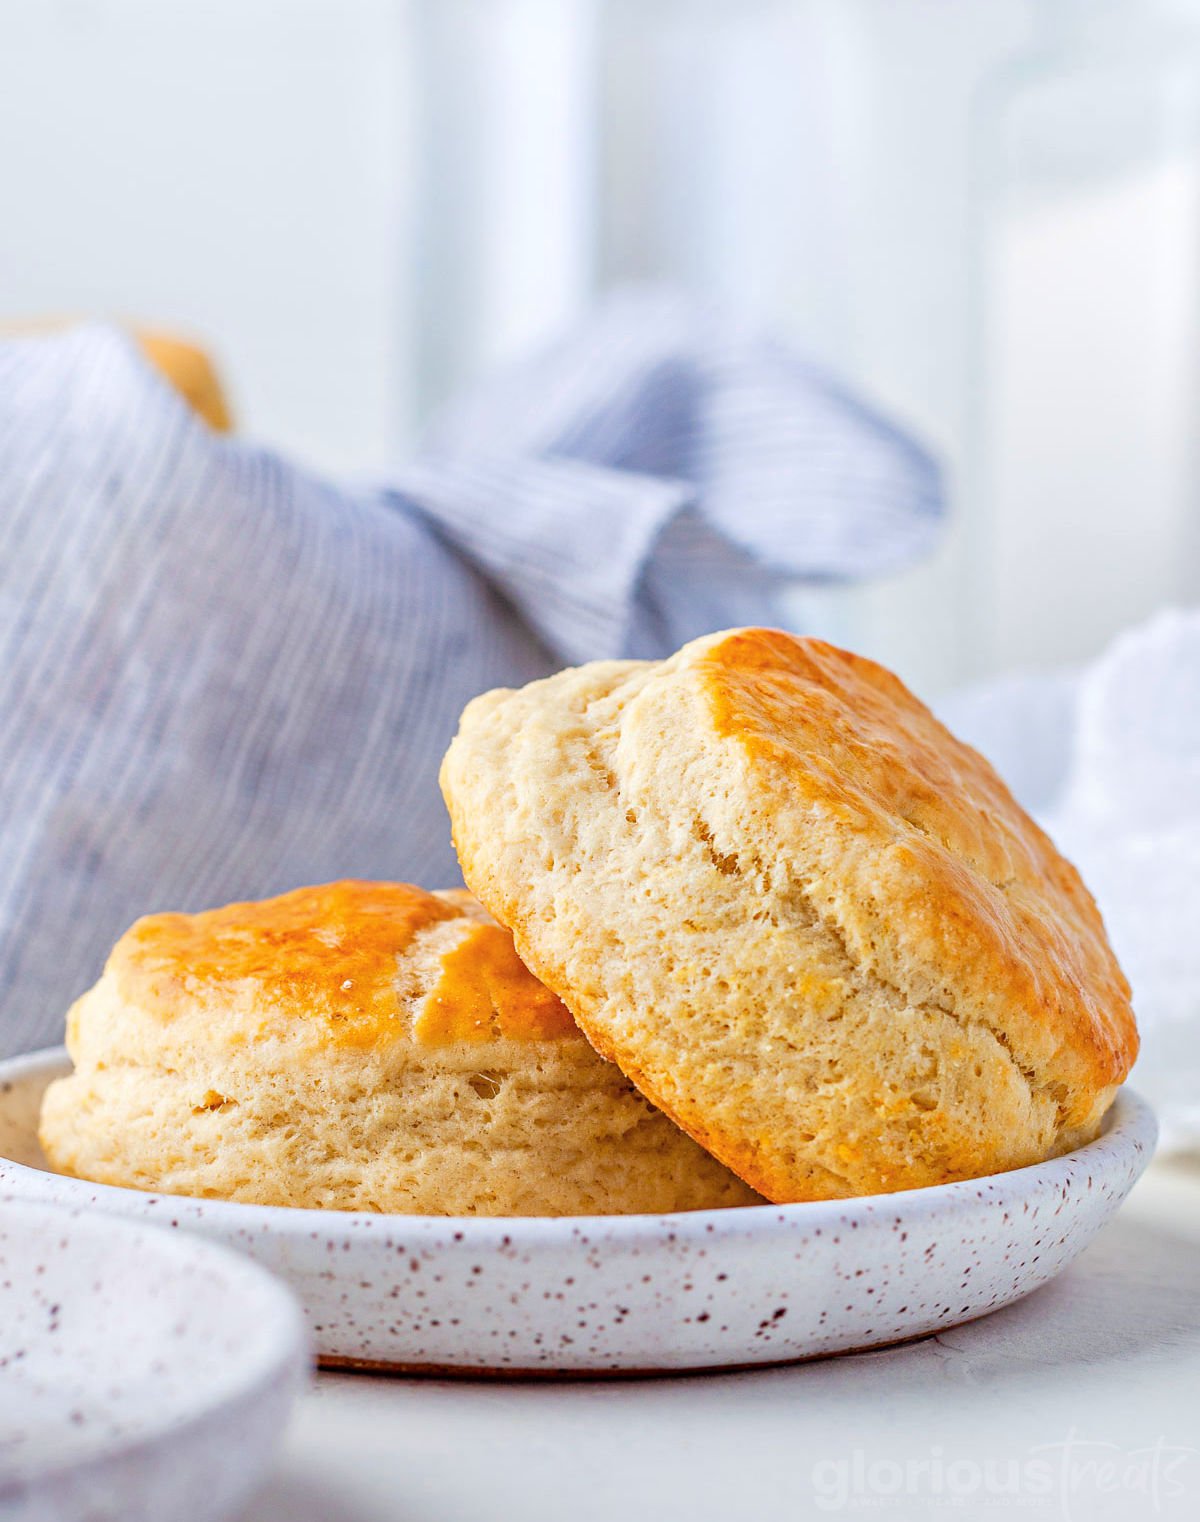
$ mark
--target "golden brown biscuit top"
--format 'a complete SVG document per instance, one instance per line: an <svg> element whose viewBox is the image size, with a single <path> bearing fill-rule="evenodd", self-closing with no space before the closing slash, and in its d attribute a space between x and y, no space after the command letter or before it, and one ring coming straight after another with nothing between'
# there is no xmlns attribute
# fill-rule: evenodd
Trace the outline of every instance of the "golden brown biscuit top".
<svg viewBox="0 0 1200 1522"><path fill-rule="evenodd" d="M1077 873L1018 804L986 759L951 735L893 674L873 662L817 640L766 629L741 629L699 644L694 672L717 733L738 742L772 797L786 797L789 814L836 823L843 853L834 870L856 885L864 943L871 943L881 922L871 903L884 885L887 930L952 974L988 967L1000 994L1025 1015L1065 1026L1063 1033L1089 1052L1098 1075L1120 1082L1137 1053L1137 1036L1126 981L1107 942L1099 912ZM861 859L845 842L862 841Z"/></svg>
<svg viewBox="0 0 1200 1522"><path fill-rule="evenodd" d="M236 1010L237 1037L227 1028L224 1039L286 1034L294 1025L319 1026L332 1045L366 1048L407 1036L424 1047L492 1038L541 1041L581 1036L565 1007L518 960L509 934L491 921L465 893L435 894L409 884L347 880L194 914L166 913L141 918L116 944L107 966L128 1002L166 1022L192 1011ZM456 920L463 933L424 960L421 937Z"/></svg>
<svg viewBox="0 0 1200 1522"><path fill-rule="evenodd" d="M1045 856L1049 841L1030 825L991 766L946 731L891 672L868 660L819 640L768 629L736 630L708 651L700 666L717 733L736 736L753 757L786 768L790 784L843 815L847 821L886 820L942 840L945 846L995 877L1011 877L1014 851L1026 865Z"/></svg>
<svg viewBox="0 0 1200 1522"><path fill-rule="evenodd" d="M135 335L146 358L183 398L197 415L217 432L229 432L233 426L231 413L216 370L208 355L198 346L166 333L141 329Z"/></svg>

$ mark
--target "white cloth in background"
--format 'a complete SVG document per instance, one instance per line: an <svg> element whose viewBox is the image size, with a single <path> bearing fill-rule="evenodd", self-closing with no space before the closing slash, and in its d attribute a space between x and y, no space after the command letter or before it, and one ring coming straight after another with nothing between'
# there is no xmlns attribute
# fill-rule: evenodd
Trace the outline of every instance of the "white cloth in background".
<svg viewBox="0 0 1200 1522"><path fill-rule="evenodd" d="M385 487L359 491L318 480L265 449L210 433L157 378L122 334L99 327L0 345L0 1052L58 1040L67 1004L97 976L110 943L142 912L188 910L343 876L405 878L436 886L459 881L435 774L464 702L488 686L521 683L572 661L623 654L661 654L714 626L783 620L778 594L797 581L855 577L894 568L930 545L941 509L936 470L917 446L782 345L757 339L644 296L615 301L570 342L495 379L448 414L422 457Z"/></svg>
<svg viewBox="0 0 1200 1522"><path fill-rule="evenodd" d="M961 736L985 752L1078 868L1101 908L1114 948L1132 985L1143 1047L1131 1080L1157 1106L1165 1150L1200 1147L1200 610L1165 612L1121 637L1087 669L1008 679L952 697L938 706L942 716Z"/></svg>

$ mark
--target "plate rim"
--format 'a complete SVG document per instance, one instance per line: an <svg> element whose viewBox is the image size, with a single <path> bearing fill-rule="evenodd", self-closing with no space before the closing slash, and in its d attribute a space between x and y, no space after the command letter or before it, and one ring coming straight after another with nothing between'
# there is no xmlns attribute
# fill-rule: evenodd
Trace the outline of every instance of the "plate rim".
<svg viewBox="0 0 1200 1522"><path fill-rule="evenodd" d="M580 1236L602 1233L626 1247L662 1240L663 1235L711 1235L720 1223L723 1235L756 1234L753 1228L801 1226L808 1229L841 1223L849 1212L873 1215L892 1209L921 1220L981 1200L1010 1184L1019 1192L1068 1183L1084 1160L1132 1167L1134 1183L1154 1155L1159 1131L1156 1114L1146 1098L1126 1083L1118 1089L1097 1137L1070 1152L1004 1172L889 1193L780 1204L774 1203L657 1214L538 1216L441 1216L290 1207L133 1189L59 1174L0 1156L0 1190L13 1174L17 1180L44 1178L87 1191L92 1202L134 1199L148 1209L151 1202L177 1202L185 1210L201 1209L211 1224L243 1229L268 1218L280 1234L309 1236L315 1230L326 1233L336 1225L349 1233L393 1229L439 1237L452 1232L456 1243L490 1245L519 1230L524 1245L549 1248L577 1243ZM7 1082L71 1063L65 1046L55 1046L0 1061L0 1098Z"/></svg>

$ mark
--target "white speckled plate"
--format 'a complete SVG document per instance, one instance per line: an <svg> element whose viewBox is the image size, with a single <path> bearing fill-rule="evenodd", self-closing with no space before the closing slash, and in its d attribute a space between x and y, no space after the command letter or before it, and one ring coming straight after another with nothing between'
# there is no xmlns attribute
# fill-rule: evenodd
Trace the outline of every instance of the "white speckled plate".
<svg viewBox="0 0 1200 1522"><path fill-rule="evenodd" d="M858 1200L653 1216L489 1219L394 1216L294 1210L145 1194L66 1178L48 1172L34 1135L41 1091L68 1066L61 1050L0 1064L0 1196L84 1205L211 1236L245 1251L291 1283L304 1305L322 1363L486 1374L659 1372L778 1363L905 1340L976 1318L1037 1288L1072 1260L1118 1207L1151 1156L1157 1128L1148 1106L1128 1090L1119 1095L1100 1139L1066 1157L992 1178Z"/></svg>
<svg viewBox="0 0 1200 1522"><path fill-rule="evenodd" d="M286 1289L246 1259L207 1243L97 1212L8 1201L0 1204L0 1519L7 1522L213 1522L228 1517L262 1476L287 1417L306 1365L306 1338L299 1308Z"/></svg>

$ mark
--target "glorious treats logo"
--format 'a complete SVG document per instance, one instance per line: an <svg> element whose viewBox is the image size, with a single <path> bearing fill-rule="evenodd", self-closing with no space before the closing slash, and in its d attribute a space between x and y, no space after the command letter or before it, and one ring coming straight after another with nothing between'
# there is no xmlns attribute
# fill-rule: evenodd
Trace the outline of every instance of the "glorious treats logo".
<svg viewBox="0 0 1200 1522"><path fill-rule="evenodd" d="M858 1447L843 1456L822 1458L813 1465L811 1476L815 1505L823 1512L904 1510L915 1501L924 1508L993 1505L998 1509L1024 1507L1033 1515L1074 1522L1089 1514L1098 1497L1126 1498L1132 1515L1169 1515L1200 1499L1200 1450L1159 1438L1146 1445L1131 1447L1086 1437L1073 1428L1061 1439L1035 1445L1019 1455L989 1456L956 1453L936 1444L923 1454L903 1459L875 1456Z"/></svg>

